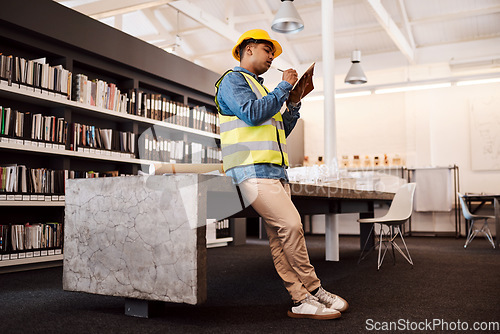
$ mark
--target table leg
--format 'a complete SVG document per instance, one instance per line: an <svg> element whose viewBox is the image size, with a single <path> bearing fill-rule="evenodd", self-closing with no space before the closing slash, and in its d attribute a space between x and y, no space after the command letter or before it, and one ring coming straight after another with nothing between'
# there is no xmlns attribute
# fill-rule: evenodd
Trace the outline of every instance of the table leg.
<svg viewBox="0 0 500 334"><path fill-rule="evenodd" d="M497 250L500 248L500 199L496 197L494 199L495 223L496 234L495 239L495 246Z"/></svg>
<svg viewBox="0 0 500 334"><path fill-rule="evenodd" d="M339 223L338 218L339 218L337 214L326 214L325 217L325 261L339 261Z"/></svg>
<svg viewBox="0 0 500 334"><path fill-rule="evenodd" d="M232 238L233 236L233 241L230 246L237 246L246 244L246 233L247 219L245 218L231 218L230 221L230 233Z"/></svg>
<svg viewBox="0 0 500 334"><path fill-rule="evenodd" d="M149 318L149 302L145 300L141 300L129 298L125 298L125 314L131 316L145 318Z"/></svg>

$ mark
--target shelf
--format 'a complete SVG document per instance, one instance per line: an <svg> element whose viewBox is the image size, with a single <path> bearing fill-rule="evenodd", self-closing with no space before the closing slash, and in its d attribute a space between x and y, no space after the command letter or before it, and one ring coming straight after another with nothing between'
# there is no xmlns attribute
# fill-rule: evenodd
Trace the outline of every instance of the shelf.
<svg viewBox="0 0 500 334"><path fill-rule="evenodd" d="M56 254L58 255L36 256L20 259L4 260L0 261L0 267L23 265L37 263L55 261L63 260L63 254Z"/></svg>
<svg viewBox="0 0 500 334"><path fill-rule="evenodd" d="M28 88L19 88L17 84L13 84L13 86L9 86L6 81L0 80L0 95L18 100L50 107L68 107L73 109L93 112L102 117L107 118L117 118L154 125L182 132L190 133L196 135L209 138L220 139L220 135L213 133L166 122L115 111L84 104L67 99L62 95L49 92L38 89Z"/></svg>
<svg viewBox="0 0 500 334"><path fill-rule="evenodd" d="M89 153L81 151L72 151L64 149L43 147L37 146L30 144L36 142L29 141L25 141L21 139L11 139L11 142L0 141L0 148L20 151L24 151L48 154L59 155L89 159L111 161L135 164L147 164L160 163L159 161L155 161L143 159L139 159L123 156L117 156L120 155L131 155L127 153L113 152L93 149L95 153ZM106 154L99 154L99 152L106 152ZM3 137L4 140L7 137ZM109 152L112 155L108 155Z"/></svg>
<svg viewBox="0 0 500 334"><path fill-rule="evenodd" d="M207 248L221 247L229 245L228 244L228 243L233 241L233 238L231 237L227 237L225 238L220 238L207 240Z"/></svg>
<svg viewBox="0 0 500 334"><path fill-rule="evenodd" d="M6 142L0 141L0 149L9 149L19 151L25 151L37 153L50 154L96 160L101 160L119 162L131 164L146 165L168 163L170 162L166 162L144 159L140 159L117 155L131 155L127 153L113 152L96 149L90 149L95 153L89 153L81 151L72 151L64 149L43 147L35 146L29 143L35 143L30 141L25 141L21 139L12 139L12 142ZM1 140L7 137L0 138L0 139ZM22 145L21 142L25 142ZM111 153L111 155L107 154Z"/></svg>
<svg viewBox="0 0 500 334"><path fill-rule="evenodd" d="M5 206L14 207L12 206L21 207L64 207L65 205L65 201L34 201L20 200L22 201L13 200L15 201L9 200L6 201L0 200L0 207Z"/></svg>

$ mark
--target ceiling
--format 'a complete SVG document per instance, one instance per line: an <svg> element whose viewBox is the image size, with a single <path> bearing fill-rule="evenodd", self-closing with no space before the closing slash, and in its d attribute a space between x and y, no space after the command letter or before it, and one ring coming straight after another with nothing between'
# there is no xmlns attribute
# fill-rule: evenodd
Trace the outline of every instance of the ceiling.
<svg viewBox="0 0 500 334"><path fill-rule="evenodd" d="M367 87L475 76L500 76L500 0L334 0L334 38L336 86L337 91L347 91L360 88L344 84L343 79L349 68L352 50L360 50L362 54L361 63L368 79ZM316 95L322 91L322 18L321 9L323 0L295 0L294 4L305 24L304 30L295 34L281 34L271 31L270 24L281 3L279 0L154 0L54 0L64 5L220 74L238 64L231 56L231 50L239 36L247 30L258 28L267 30L271 36L279 41L285 52L275 60L274 65L280 68L294 67L300 72L306 69L314 60L317 64L315 75ZM281 73L272 69L265 76L269 85L279 82Z"/></svg>

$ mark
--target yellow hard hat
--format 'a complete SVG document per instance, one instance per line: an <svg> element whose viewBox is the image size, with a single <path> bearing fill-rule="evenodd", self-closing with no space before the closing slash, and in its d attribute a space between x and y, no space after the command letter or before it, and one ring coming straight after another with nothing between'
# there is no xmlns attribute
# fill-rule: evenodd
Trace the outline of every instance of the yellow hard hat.
<svg viewBox="0 0 500 334"><path fill-rule="evenodd" d="M241 35L236 44L233 48L232 53L233 57L240 62L239 48L242 42L247 39L264 40L271 42L274 46L274 58L278 57L282 52L282 48L280 44L275 40L271 39L269 35L266 31L259 29L254 29L246 32Z"/></svg>

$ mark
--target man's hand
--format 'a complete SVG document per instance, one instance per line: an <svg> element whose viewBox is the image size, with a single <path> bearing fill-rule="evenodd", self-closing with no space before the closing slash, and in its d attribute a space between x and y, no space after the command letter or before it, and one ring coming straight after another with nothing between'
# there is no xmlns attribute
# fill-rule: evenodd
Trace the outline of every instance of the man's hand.
<svg viewBox="0 0 500 334"><path fill-rule="evenodd" d="M310 75L309 73L306 73L300 82L290 93L288 101L295 103L299 103L301 99L308 84Z"/></svg>
<svg viewBox="0 0 500 334"><path fill-rule="evenodd" d="M297 82L298 78L298 73L293 69L288 69L284 71L283 70L283 75L282 80L289 82L292 86Z"/></svg>

